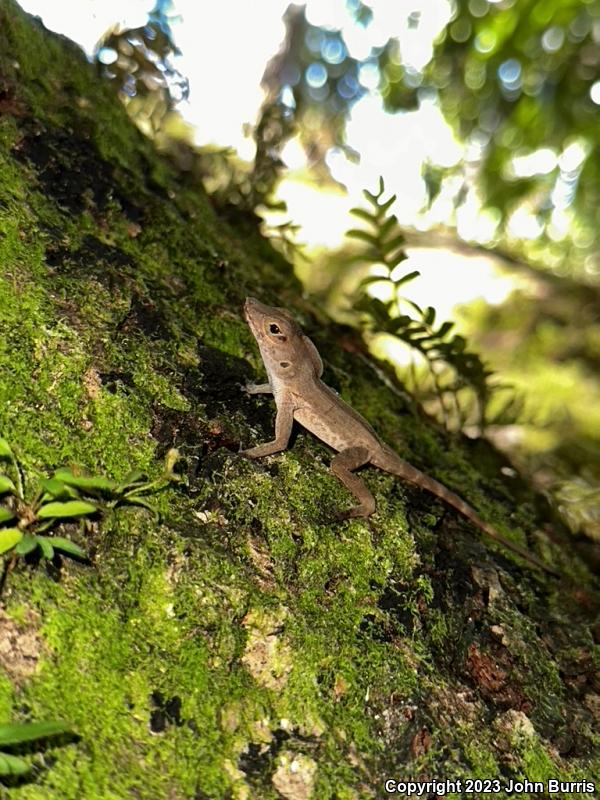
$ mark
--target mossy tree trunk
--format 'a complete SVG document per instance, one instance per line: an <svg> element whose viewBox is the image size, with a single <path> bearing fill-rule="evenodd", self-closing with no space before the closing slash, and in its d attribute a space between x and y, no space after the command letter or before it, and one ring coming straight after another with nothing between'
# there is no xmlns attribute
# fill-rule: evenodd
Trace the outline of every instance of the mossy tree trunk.
<svg viewBox="0 0 600 800"><path fill-rule="evenodd" d="M150 498L162 517L129 505L104 512L84 528L74 523L58 529L90 552L89 565L57 557L50 566L21 559L5 585L0 620L0 707L3 720L65 719L80 738L32 757L40 768L9 792L14 798L356 798L385 796L384 779L593 780L594 724L599 708L593 656L594 593L590 576L546 517L545 505L487 445L449 437L421 417L345 346L339 329L315 318L287 264L261 239L251 218L233 223L216 214L205 194L155 153L74 45L46 31L9 0L0 0L0 431L18 454L28 491L62 464L121 480L133 469L159 477L166 452L178 447L184 479ZM351 501L328 471L326 449L302 433L288 453L253 464L237 456L238 447L270 438L273 422L272 402L242 394L240 385L261 372L258 354L239 310L247 293L296 312L324 355L327 379L407 458L460 493L496 526L560 566L564 581L535 573L489 542L435 500L372 469L366 477L379 502L373 522L334 523L335 510Z"/></svg>

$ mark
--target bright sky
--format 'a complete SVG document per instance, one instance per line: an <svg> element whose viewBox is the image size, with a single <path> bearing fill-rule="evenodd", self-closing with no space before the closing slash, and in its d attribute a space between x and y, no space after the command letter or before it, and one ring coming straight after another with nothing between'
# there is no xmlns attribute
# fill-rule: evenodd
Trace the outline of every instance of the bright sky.
<svg viewBox="0 0 600 800"><path fill-rule="evenodd" d="M345 185L347 193L328 191L306 181L303 152L296 141L289 142L283 154L291 172L278 191L289 207L286 217L301 225L299 239L310 248L335 248L344 242L344 232L354 224L348 209L362 202L362 189L375 189L380 174L385 176L387 189L398 196L393 209L402 224L423 229L436 222L449 222L453 210L452 195L442 192L426 217L422 212L426 197L421 164L428 159L440 165L454 165L464 153L443 119L435 98L422 101L418 111L386 114L367 69L360 79L369 90L353 107L347 126L347 144L361 154L360 164L352 163L340 152L331 152L327 160L333 176ZM254 146L244 131L244 125L255 121L263 96L260 84L266 63L277 51L285 34L282 16L290 0L248 3L241 0L218 0L207 5L196 0L175 0L175 10L182 20L173 27L176 42L182 53L175 66L190 80L190 100L178 107L183 116L195 126L197 142L234 146L242 158L252 159ZM368 0L374 14L372 23L364 28L356 25L345 0L306 0L307 19L313 24L341 30L351 56L365 59L371 47L384 44L391 34L399 38L403 61L421 69L431 57L433 41L448 21L451 8L447 0ZM416 251L410 267L420 269L423 276L411 284L411 294L417 302L435 306L441 319L450 315L454 305L482 296L490 302L502 302L512 287L487 260L468 261L442 251ZM74 39L91 55L100 36L115 24L133 28L144 24L154 0L80 0L76 3L44 0L21 0L21 5L31 13L41 16L46 26ZM476 197L468 197L456 222L463 237L485 243L493 235L495 221L481 214ZM516 220L517 229L532 225L527 218Z"/></svg>

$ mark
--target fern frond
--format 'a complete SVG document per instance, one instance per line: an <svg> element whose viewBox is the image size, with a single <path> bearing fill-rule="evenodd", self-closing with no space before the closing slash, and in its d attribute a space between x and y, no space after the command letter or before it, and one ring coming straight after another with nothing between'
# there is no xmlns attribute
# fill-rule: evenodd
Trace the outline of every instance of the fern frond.
<svg viewBox="0 0 600 800"><path fill-rule="evenodd" d="M434 393L443 419L448 424L451 412L445 399L449 396L459 426L463 425L466 418L457 393L468 387L479 410L479 423L482 428L485 420L485 408L491 392L488 380L492 373L477 354L468 350L465 338L459 334L453 334L454 322L445 320L436 328L436 309L430 305L424 309L414 301L404 296L403 287L421 274L415 269L397 277L369 276L361 282L355 308L365 314L363 324L372 331L390 334L418 352L425 359ZM405 237L397 218L390 210L397 198L394 194L384 201L385 183L381 176L376 194L365 189L363 193L371 208L352 208L351 213L369 226L369 230L353 228L345 234L365 246L355 259L370 264L381 264L387 267L390 274L407 256L405 249ZM386 302L367 294L368 287L377 282L390 283L394 299ZM439 368L449 373L449 379L441 380ZM402 306L409 308L409 313L400 312Z"/></svg>

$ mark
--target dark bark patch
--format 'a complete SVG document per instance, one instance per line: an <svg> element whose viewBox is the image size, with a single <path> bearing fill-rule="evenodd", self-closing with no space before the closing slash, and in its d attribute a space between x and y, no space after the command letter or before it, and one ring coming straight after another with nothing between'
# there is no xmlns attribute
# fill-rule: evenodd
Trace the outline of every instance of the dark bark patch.
<svg viewBox="0 0 600 800"><path fill-rule="evenodd" d="M270 773L275 760L284 743L290 739L290 734L286 731L282 729L278 729L273 732L273 737L268 745L264 744L250 743L245 751L240 756L238 763L238 769L244 772L249 779L270 781Z"/></svg>
<svg viewBox="0 0 600 800"><path fill-rule="evenodd" d="M89 132L84 131L54 130L37 126L25 126L25 132L13 152L15 159L30 166L35 170L39 187L48 197L52 197L59 206L74 216L92 208L103 212L110 202L118 201L129 218L137 219L139 210L118 190L113 166L99 155Z"/></svg>
<svg viewBox="0 0 600 800"><path fill-rule="evenodd" d="M180 728L183 724L181 716L181 710L182 704L181 700L177 695L170 698L165 698L161 692L155 691L150 697L152 708L150 719L150 730L154 733L163 733L169 724Z"/></svg>
<svg viewBox="0 0 600 800"><path fill-rule="evenodd" d="M20 117L24 115L26 110L24 104L16 95L14 84L8 80L0 78L0 116L5 116Z"/></svg>
<svg viewBox="0 0 600 800"><path fill-rule="evenodd" d="M124 388L131 389L134 387L133 373L121 371L110 371L98 373L102 385L110 394L116 394L119 390Z"/></svg>
<svg viewBox="0 0 600 800"><path fill-rule="evenodd" d="M198 419L197 415L190 412L181 412L161 407L154 408L154 417L151 430L151 434L159 445L157 452L158 457L163 457L170 448L184 446L188 450L202 452L207 434L207 427L205 423Z"/></svg>
<svg viewBox="0 0 600 800"><path fill-rule="evenodd" d="M172 328L159 306L151 299L134 292L131 301L130 307L126 315L117 326L117 331L122 334L141 333L153 340L161 340L170 341L173 337Z"/></svg>
<svg viewBox="0 0 600 800"><path fill-rule="evenodd" d="M46 262L56 273L80 273L85 276L100 278L109 270L118 273L129 272L133 273L135 269L135 263L131 257L118 248L107 244L91 234L83 238L81 245L75 249L71 248L60 239L54 239L46 246Z"/></svg>
<svg viewBox="0 0 600 800"><path fill-rule="evenodd" d="M242 388L249 376L250 371L247 363L244 359L236 357L215 348L200 345L197 351L200 361L199 367L188 370L180 391L191 403L205 406L208 416L215 417L224 413L231 415L232 411L242 407L246 410L248 404Z"/></svg>

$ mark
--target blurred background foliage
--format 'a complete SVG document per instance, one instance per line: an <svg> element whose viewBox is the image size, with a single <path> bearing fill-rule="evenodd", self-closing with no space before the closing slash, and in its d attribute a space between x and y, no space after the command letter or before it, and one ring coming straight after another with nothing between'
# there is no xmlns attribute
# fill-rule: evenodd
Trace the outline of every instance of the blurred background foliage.
<svg viewBox="0 0 600 800"><path fill-rule="evenodd" d="M254 139L254 159L242 158L226 141L199 148L194 130L177 107L190 94L187 79L177 68L178 50L173 32L180 3L160 0L139 28L114 27L104 35L93 54L101 73L112 82L137 124L184 170L203 183L218 205L238 214L262 214L265 233L294 262L308 292L337 319L362 329L369 348L392 362L401 380L426 410L450 430L486 434L507 451L552 496L572 530L600 540L600 262L597 232L600 226L600 0L402 0L390 24L390 3L335 0L351 20L343 26L314 23L305 6L290 5L284 15L285 38L264 68L262 105L245 131ZM386 200L406 179L405 171L382 167L383 183L351 187L335 164L366 165L370 156L350 141L346 131L355 110L366 97L379 102L388 116L403 123L408 153L421 134L410 127L413 112L433 107L442 117L456 155L439 157L435 148L418 163L422 196L411 215ZM454 311L451 319L437 323L434 302L418 303L412 294L412 280L429 250L447 265L438 281L460 285L458 260L484 259L513 283L503 302L477 301ZM285 204L283 187L293 172L316 191L354 199L366 188L375 202L362 207L363 236L347 213L351 236L333 249L317 245L300 248L302 226ZM225 60L219 68L243 72L245 53L224 47ZM366 48L354 46L383 20L389 28ZM286 156L291 142L303 158L292 168ZM372 138L377 138L383 117L372 117ZM203 23L211 26L211 5L207 5ZM414 57L414 42L421 38L421 57ZM235 98L223 96L223 104L236 103Z"/></svg>
<svg viewBox="0 0 600 800"><path fill-rule="evenodd" d="M472 148L471 161L479 161L476 179L486 203L501 219L500 235L511 237L510 218L519 208L526 208L537 230L525 253L558 267L568 258L570 267L560 270L583 277L599 274L600 260L593 241L600 221L600 163L598 159L600 95L600 3L586 0L507 0L492 3L484 0L457 3L454 17L437 49L424 79L438 90L444 113ZM387 102L396 108L394 79L385 90Z"/></svg>

